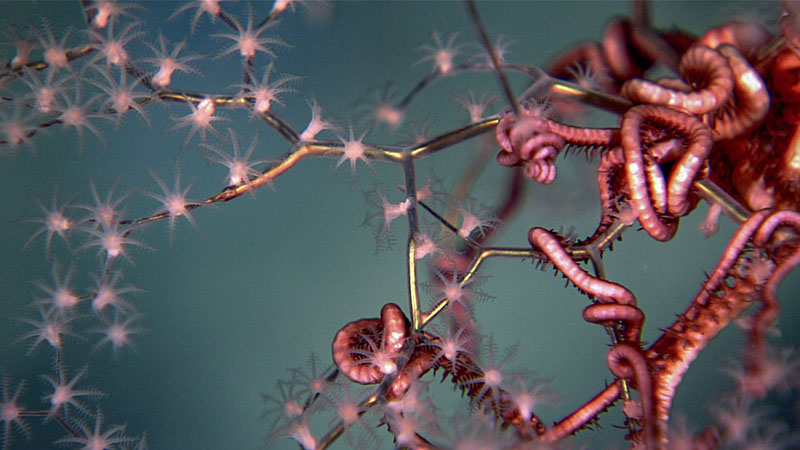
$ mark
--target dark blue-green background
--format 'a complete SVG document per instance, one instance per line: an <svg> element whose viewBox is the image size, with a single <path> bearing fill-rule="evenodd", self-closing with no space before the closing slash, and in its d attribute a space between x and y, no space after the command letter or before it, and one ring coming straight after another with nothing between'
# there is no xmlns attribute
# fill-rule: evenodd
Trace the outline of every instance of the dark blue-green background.
<svg viewBox="0 0 800 450"><path fill-rule="evenodd" d="M64 359L70 373L88 363L91 372L82 386L93 386L109 394L101 403L106 423L126 423L129 435L146 433L151 449L236 449L261 447L268 431L260 393L271 393L276 380L289 377L288 368L303 367L312 351L328 366L331 340L338 329L353 319L377 316L384 302L407 304L402 246L376 254L371 228L360 226L367 208L361 193L378 180L391 188L402 181L400 168L376 163L373 172L359 163L357 178L351 178L348 165L334 172L332 159L304 161L270 187L226 204L194 211L199 233L180 217L171 242L166 221L149 225L134 235L152 250L132 250L131 262L119 262L125 281L146 291L129 297L145 315L136 325L147 331L135 337L136 348L113 358L107 348L91 354L92 342L67 344ZM38 375L52 373L52 352L42 346L26 357L26 344L12 342L29 328L14 319L33 316L34 281L51 283L51 261L72 270L72 284L79 295L87 294L100 263L93 250L75 252L85 237L73 233L69 249L55 237L50 262L45 259L41 238L22 250L37 225L24 221L41 214L28 193L48 202L57 188L60 202L91 203L90 182L104 195L117 180L116 194L126 194L126 217L137 218L156 212L159 204L145 193L159 191L146 169L151 167L171 186L178 158L184 184L193 184L189 196L198 200L217 193L224 185L225 169L204 159L197 136L181 151L185 130L170 131L175 119L190 113L183 104L148 105L152 129L130 112L118 131L111 122L98 122L108 146L85 132L82 149L72 130L51 129L35 138L36 151L23 149L0 159L0 369L15 384L28 380L22 404L42 409L46 385ZM310 117L306 100L313 96L345 130L370 89L392 81L402 97L430 68L426 63L411 67L434 32L457 33L466 55L475 53L473 33L461 2L341 2L323 20L312 20L302 11L285 15L276 32L292 47L275 47L277 73L304 77L275 111L300 130ZM585 323L579 314L588 301L550 272L535 271L527 261L490 261L482 272L488 278L481 288L496 299L475 307L482 331L493 334L502 349L518 341L521 348L513 364L549 379L562 399L558 407L543 410L544 421L555 421L599 391L610 378L605 362L608 340L602 328ZM606 258L608 278L630 287L647 315L644 340L651 341L684 309L714 265L734 228L725 218L720 233L707 240L697 228L708 208L705 204L682 222L677 238L663 245L632 229ZM628 2L489 2L478 4L489 32L513 40L511 61L540 66L573 43L600 38L607 19L630 10ZM592 169L579 156L572 165L559 158L559 178L551 187L531 186L522 213L506 228L495 244L526 247L526 230L533 225L591 233L600 214ZM176 75L172 87L208 93L231 94L241 79L240 61L235 55L213 60L227 44L212 34L231 31L202 17L194 34L189 31L190 13L167 21L176 6L169 2L147 2L133 13L142 20L143 39L155 45L159 31L175 42L186 38L189 52L208 56L194 64L203 75ZM706 406L731 385L719 369L741 356L741 333L732 326L697 361L678 391L675 408L700 425L707 420ZM405 125L434 119L434 133L467 123L467 115L452 100L455 94L499 92L492 74L469 74L439 81L425 90L411 105ZM759 15L774 24L778 8L770 3L663 2L652 6L655 24L666 27L676 25L697 32L737 15ZM2 2L0 24L40 27L46 16L59 35L71 23L76 42L83 27L79 2ZM230 120L217 123L220 131L234 127L244 151L255 133L259 139L257 159L276 158L289 148L268 126L250 119L245 111L218 110ZM470 142L441 153L417 166L420 179L433 170L449 190L476 147ZM782 342L797 343L798 335L791 319L797 311L798 277L796 273L782 285ZM581 434L592 448L622 448L619 412L603 416L601 432ZM65 435L53 424L27 418L34 438L27 443L15 431L12 448L37 448ZM498 199L506 170L491 162L472 194L490 205ZM364 141L391 145L401 139L379 126ZM246 3L223 4L223 8L245 21ZM445 385L442 405L465 403ZM138 40L129 49L136 60L151 54ZM401 243L407 230L398 220L392 231ZM259 18L271 7L269 2L254 2ZM89 319L76 325L81 331L97 325ZM3 61L12 56L12 48L1 46ZM387 433L379 431L385 449L391 446ZM525 80L511 79L519 91ZM267 59L258 58L259 75ZM601 116L596 125L614 123ZM288 440L275 446L294 448ZM327 423L315 423L318 434Z"/></svg>

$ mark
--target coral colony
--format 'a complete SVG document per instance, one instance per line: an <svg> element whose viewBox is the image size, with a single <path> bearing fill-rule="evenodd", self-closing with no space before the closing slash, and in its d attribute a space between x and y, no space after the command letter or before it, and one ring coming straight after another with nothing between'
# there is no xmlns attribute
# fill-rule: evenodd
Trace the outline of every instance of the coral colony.
<svg viewBox="0 0 800 450"><path fill-rule="evenodd" d="M606 14L602 27L575 29L570 24L604 5L571 3L559 21L551 18L555 3L323 3L314 1L145 3L85 0L73 3L1 3L4 30L0 50L0 146L3 169L3 260L0 444L3 448L141 449L146 448L334 448L493 449L497 448L784 449L800 447L800 365L791 313L797 310L800 251L800 3L758 4L767 14L716 18L696 30L698 17L725 9L712 4L619 4L626 15ZM694 22L664 27L662 13L687 8ZM524 32L506 35L511 17L523 18ZM413 14L440 26L419 32ZM374 38L381 49L362 47Z"/></svg>

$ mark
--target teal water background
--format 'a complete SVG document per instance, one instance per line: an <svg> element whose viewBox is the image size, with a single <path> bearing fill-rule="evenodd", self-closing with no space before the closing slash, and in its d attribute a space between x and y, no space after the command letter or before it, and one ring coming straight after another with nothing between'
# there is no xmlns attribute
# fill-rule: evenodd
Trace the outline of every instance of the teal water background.
<svg viewBox="0 0 800 450"><path fill-rule="evenodd" d="M152 224L133 234L150 248L132 250L130 262L117 263L127 282L145 291L128 297L144 315L135 325L147 331L135 336L135 346L114 358L108 348L92 353L95 340L68 343L63 357L70 373L88 363L90 375L84 383L108 394L101 403L106 423L126 423L129 436L145 434L152 449L248 449L261 447L269 430L260 393L272 393L275 381L289 377L288 368L304 367L311 351L328 366L332 337L347 321L377 316L383 303L393 301L407 308L403 246L376 254L371 228L361 226L367 207L361 194L379 180L391 189L403 180L399 167L377 163L370 169L359 163L357 177L351 177L348 165L335 172L333 158L304 161L270 187L231 202L194 211L199 231L180 218L171 238L166 220ZM126 217L137 218L157 212L159 204L145 193L159 191L147 169L155 170L171 187L178 160L183 184L191 183L190 198L203 199L224 188L225 169L206 160L195 135L187 149L180 150L186 130L171 131L175 119L190 112L181 104L156 104L147 107L152 129L130 112L117 131L113 123L98 121L107 145L84 132L82 149L73 130L50 129L35 138L36 151L22 150L0 160L0 341L0 371L15 383L28 381L22 404L42 409L46 385L38 375L52 373L52 352L42 346L26 357L26 343L13 343L28 328L14 318L36 315L29 305L37 291L33 282L51 282L51 263L72 271L72 283L83 296L100 264L94 250L71 252L84 244L75 233L68 247L56 236L48 262L41 239L22 249L37 225L25 221L41 214L29 193L48 204L57 189L59 202L91 203L90 181L104 194L114 184L118 195L125 194ZM390 80L401 96L429 72L428 64L413 65L435 30L445 35L458 31L460 43L476 41L461 2L340 2L322 19L312 20L301 11L285 15L276 31L291 47L275 47L277 73L304 77L275 111L298 129L304 129L310 115L306 100L313 97L346 130L358 102ZM551 380L562 401L543 415L547 423L556 420L598 392L611 377L604 361L608 340L602 328L585 323L579 314L588 301L551 272L536 272L528 262L507 260L489 263L482 273L487 278L481 289L496 298L475 308L483 332L492 334L502 348L521 342L514 364ZM683 221L677 237L667 245L654 242L642 232L630 231L606 258L608 278L631 288L647 316L644 340L651 341L685 308L715 264L735 227L725 218L718 234L705 240L698 228L708 207L704 205ZM574 43L599 38L608 19L631 10L626 2L487 2L478 4L490 34L513 40L511 61L539 65ZM579 158L571 165L559 158L559 178L553 186L529 188L524 210L499 236L496 245L525 247L528 227L573 228L579 236L591 233L600 215L592 167ZM207 56L194 65L202 75L177 76L173 87L208 93L233 93L242 76L237 55L214 59L224 44L212 34L230 30L203 17L192 35L189 13L167 21L176 6L170 2L144 2L144 11L134 11L148 42L155 44L159 31L173 41L187 40L189 52ZM702 355L677 393L676 408L698 424L708 420L706 405L731 385L718 368L741 356L741 333L732 327ZM452 99L458 93L500 93L492 74L468 74L438 81L423 92L409 109L406 123L434 120L433 132L441 132L469 121ZM666 27L675 25L698 32L735 14L761 12L774 19L776 6L762 3L666 2L653 5L654 23ZM71 23L78 35L82 22L79 2L2 2L0 22L40 27L44 16L60 34ZM243 150L257 133L259 158L277 158L289 147L266 125L250 119L245 110L220 110L219 130L235 129ZM468 142L420 163L416 173L423 179L432 168L450 189L476 147ZM782 342L797 345L799 332L789 319L797 312L800 288L796 272L782 287ZM44 448L65 435L57 426L29 417L33 438L27 442L15 432L11 448ZM623 448L620 414L611 413L599 433L582 433L592 448ZM489 205L498 200L506 170L491 162L472 194ZM369 143L395 144L398 138L379 126L364 138ZM222 4L241 21L247 16L247 3ZM134 58L149 56L149 50L138 41L130 47ZM441 395L466 410L468 404L446 388ZM401 245L407 229L398 220L392 228ZM253 4L259 18L271 5L258 1ZM387 433L381 430L382 448L392 448ZM82 330L96 326L89 318L77 326ZM290 441L280 441L274 448L296 448ZM521 91L525 80L513 78L514 87ZM7 61L11 50L5 45L0 56ZM598 117L599 125L614 119Z"/></svg>

